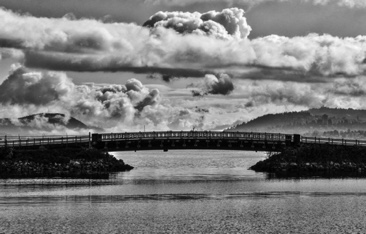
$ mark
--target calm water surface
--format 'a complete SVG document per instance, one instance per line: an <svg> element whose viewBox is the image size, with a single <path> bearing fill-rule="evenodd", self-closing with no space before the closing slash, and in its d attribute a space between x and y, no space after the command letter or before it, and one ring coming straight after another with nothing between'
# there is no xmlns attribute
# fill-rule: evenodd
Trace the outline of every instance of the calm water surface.
<svg viewBox="0 0 366 234"><path fill-rule="evenodd" d="M114 153L115 156L136 167L133 171L114 174L110 180L84 180L42 179L0 180L0 233L366 233L366 179L336 179L270 180L264 175L246 169L267 156L262 153L227 151L170 151L165 153L160 151L145 152L134 152Z"/></svg>

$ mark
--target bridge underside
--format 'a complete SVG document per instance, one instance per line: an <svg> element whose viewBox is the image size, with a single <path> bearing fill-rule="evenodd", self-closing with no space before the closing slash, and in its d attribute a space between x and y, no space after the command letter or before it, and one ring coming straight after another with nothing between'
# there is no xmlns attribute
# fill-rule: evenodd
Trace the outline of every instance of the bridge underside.
<svg viewBox="0 0 366 234"><path fill-rule="evenodd" d="M160 150L164 151L173 150L188 150L197 149L201 150L205 149L222 150L232 150L255 151L262 151L279 152L283 150L286 146L286 142L268 141L260 141L238 140L213 139L207 140L202 139L190 140L177 139L159 140L149 139L151 140L141 140L137 139L135 140L108 141L93 142L93 147L101 150L108 151L131 151L154 150Z"/></svg>

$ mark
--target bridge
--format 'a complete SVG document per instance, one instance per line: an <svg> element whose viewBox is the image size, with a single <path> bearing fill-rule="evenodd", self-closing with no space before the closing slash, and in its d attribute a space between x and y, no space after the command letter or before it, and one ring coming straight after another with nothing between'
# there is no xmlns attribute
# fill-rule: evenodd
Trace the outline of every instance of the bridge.
<svg viewBox="0 0 366 234"><path fill-rule="evenodd" d="M105 151L129 151L152 150L162 150L162 151L191 149L204 150L202 149L225 150L264 151L269 152L279 152L288 147L297 146L303 144L321 144L351 146L366 146L366 140L325 138L313 137L305 137L298 134L265 133L253 132L230 132L208 131L156 131L152 132L136 132L114 133L95 133L87 135L67 136L0 136L0 148L10 147L16 150L33 150L42 148L53 149L84 147L91 147Z"/></svg>

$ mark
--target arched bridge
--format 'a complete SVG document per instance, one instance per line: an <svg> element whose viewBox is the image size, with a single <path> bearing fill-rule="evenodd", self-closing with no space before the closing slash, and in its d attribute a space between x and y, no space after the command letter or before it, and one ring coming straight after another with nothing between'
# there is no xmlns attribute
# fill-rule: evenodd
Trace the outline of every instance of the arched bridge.
<svg viewBox="0 0 366 234"><path fill-rule="evenodd" d="M285 147L296 146L302 144L326 144L350 146L366 146L366 141L342 139L307 137L296 134L264 133L254 132L229 132L207 131L167 131L163 132L136 132L114 133L97 133L80 136L44 136L10 137L8 136L0 137L0 147L11 147L15 149L25 150L30 149L38 149L42 147L53 149L69 147L91 147L107 151L129 151L152 150L162 150L164 151L182 149L204 149L227 150L266 151L282 151Z"/></svg>

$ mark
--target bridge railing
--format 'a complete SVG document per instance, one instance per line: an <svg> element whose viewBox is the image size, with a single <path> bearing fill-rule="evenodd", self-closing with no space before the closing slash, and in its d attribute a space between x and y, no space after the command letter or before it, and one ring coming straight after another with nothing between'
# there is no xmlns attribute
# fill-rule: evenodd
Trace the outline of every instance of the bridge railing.
<svg viewBox="0 0 366 234"><path fill-rule="evenodd" d="M277 141L284 141L293 135L288 134L272 133L243 132L227 132L205 131L169 131L167 132L134 132L116 133L98 134L101 141L127 140L146 139L231 139L229 138L236 139L260 140Z"/></svg>
<svg viewBox="0 0 366 234"><path fill-rule="evenodd" d="M270 133L248 132L227 132L205 131L169 131L167 132L136 132L114 133L98 134L100 138L98 139L101 141L110 141L148 139L235 139L244 140L277 141L289 141L294 142L294 136L296 135L290 134ZM366 146L366 140L346 139L320 138L322 137L305 137L301 136L300 143L317 144L322 144L345 145L354 146L352 145L362 146Z"/></svg>
<svg viewBox="0 0 366 234"><path fill-rule="evenodd" d="M90 139L88 135L79 135L81 136L76 135L72 136L68 135L67 136L55 135L48 135L46 136L0 136L0 147L17 147L40 146L53 145L68 144L81 143L85 143L90 141Z"/></svg>
<svg viewBox="0 0 366 234"><path fill-rule="evenodd" d="M312 137L301 137L301 142L307 144L326 144L337 145L362 146L366 146L366 140L348 139L338 139L330 138Z"/></svg>
<svg viewBox="0 0 366 234"><path fill-rule="evenodd" d="M97 141L107 141L140 140L138 139L147 140L154 140L159 139L163 140L170 139L203 139L201 140L217 139L250 140L284 142L298 142L294 137L296 136L291 134L269 133L247 132L229 132L207 131L168 131L166 132L136 132L114 133L92 134L97 136ZM36 146L59 145L84 143L94 141L89 135L68 135L64 136L58 135L45 135L43 136L0 136L0 147L10 146L11 147ZM321 138L319 137L307 137L301 136L300 142L307 144L322 144L345 145L353 146L354 145L366 147L366 140L346 139Z"/></svg>

